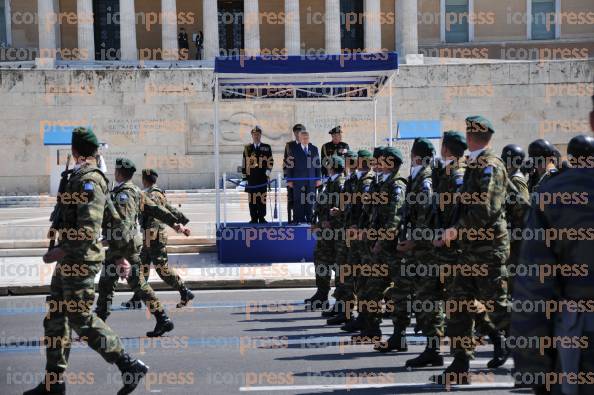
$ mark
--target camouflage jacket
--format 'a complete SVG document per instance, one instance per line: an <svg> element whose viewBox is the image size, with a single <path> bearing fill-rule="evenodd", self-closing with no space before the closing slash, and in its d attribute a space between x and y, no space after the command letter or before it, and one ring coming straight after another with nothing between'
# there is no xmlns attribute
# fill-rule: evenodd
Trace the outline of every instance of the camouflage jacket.
<svg viewBox="0 0 594 395"><path fill-rule="evenodd" d="M351 188L351 203L347 217L345 220L345 227L349 227L353 226L357 227L360 223L360 219L363 212L363 205L364 195L372 193L371 188L372 184L375 179L375 173L373 170L369 170L359 178L355 174Z"/></svg>
<svg viewBox="0 0 594 395"><path fill-rule="evenodd" d="M466 169L466 163L463 158L455 159L443 168L437 178L437 184L435 188L434 204L437 206L433 209L436 214L433 218L433 226L438 229L444 229L454 224L457 218L455 218L459 213L457 210L457 197L461 190L464 182L464 176Z"/></svg>
<svg viewBox="0 0 594 395"><path fill-rule="evenodd" d="M526 270L523 276L516 275L514 285L514 309L512 313L511 336L533 337L537 339L573 336L581 337L580 322L588 315L592 315L589 305L594 298L594 261L591 256L594 249L594 200L585 198L575 201L545 205L543 210L538 206L532 206L527 215L525 228L530 229L536 234L542 229L546 231L557 230L574 231L577 237L563 236L561 232L554 238L535 237L523 241L519 258L520 265L525 265L529 268L535 265L541 270ZM539 342L529 342L528 347L514 349L515 370L520 374L529 373L573 371L564 366L559 366L558 353L566 351L575 358L588 355L574 346L562 347L558 346L545 348L543 354L539 348ZM564 171L539 188L538 192L550 194L560 193L594 197L594 168L571 168ZM546 303L553 301L562 302L555 307L565 306L563 314L556 308L529 308L542 301ZM551 269L555 265L572 268L568 276L566 271ZM562 323L566 323L568 329L577 329L577 333L566 333ZM541 276L543 267L548 267L549 276ZM575 308L569 307L568 300Z"/></svg>
<svg viewBox="0 0 594 395"><path fill-rule="evenodd" d="M345 179L343 175L339 175L333 180L330 178L327 179L317 197L317 201L315 206L314 219L314 224L320 226L324 221L329 221L331 228L337 229L342 227L343 219L341 214L334 217L330 215L330 210L335 207L339 209L341 195L344 190Z"/></svg>
<svg viewBox="0 0 594 395"><path fill-rule="evenodd" d="M357 180L355 173L351 173L350 175L346 176L343 188L344 205L343 209L342 222L342 227L346 228L350 226L347 222L350 218L351 209L352 207L351 198L353 195Z"/></svg>
<svg viewBox="0 0 594 395"><path fill-rule="evenodd" d="M158 234L158 240L163 243L166 243L167 239L166 225L158 219L151 215L146 211L142 211L140 217L140 225L145 238L149 235L153 237ZM189 221L182 212L169 204L166 197L165 192L156 185L153 185L143 192L155 203L171 212L176 218L176 223L180 223L185 226Z"/></svg>
<svg viewBox="0 0 594 395"><path fill-rule="evenodd" d="M503 161L488 147L474 160L468 160L461 191L461 197L463 204L459 205L460 215L457 221L453 226L458 230L459 234L458 238L465 253L475 253L479 254L487 252L491 253L496 252L505 256L509 255L509 236L507 232L507 222L505 216L505 207L508 181L507 174Z"/></svg>
<svg viewBox="0 0 594 395"><path fill-rule="evenodd" d="M177 217L167 209L155 203L152 199L129 180L120 185L115 187L111 192L110 197L112 201L119 220L110 211L106 211L107 215L104 221L104 238L109 242L109 249L108 254L113 255L117 255L121 253L125 255L130 252L134 252L141 247L142 241L142 237L140 233L139 222L141 215L147 215L155 218L165 223L170 226L174 226L177 222Z"/></svg>
<svg viewBox="0 0 594 395"><path fill-rule="evenodd" d="M372 207L370 222L370 227L385 235L378 235L378 242L381 246L382 252L392 255L396 254L395 244L402 219L407 186L406 179L399 176L395 171L387 177L384 182L382 175L378 185L377 192L381 198Z"/></svg>
<svg viewBox="0 0 594 395"><path fill-rule="evenodd" d="M412 231L431 228L431 201L433 193L432 178L432 168L429 164L419 170L414 179L409 178L407 193L407 207L405 208L408 222ZM419 232L415 232L410 234L415 242L414 255L423 254L433 248L430 240L419 240Z"/></svg>
<svg viewBox="0 0 594 395"><path fill-rule="evenodd" d="M523 228L525 215L530 206L530 198L527 181L524 175L520 171L510 176L510 182L513 187L508 192L506 207L506 217L512 229Z"/></svg>
<svg viewBox="0 0 594 395"><path fill-rule="evenodd" d="M99 262L104 260L104 252L101 242L101 230L108 190L108 181L104 174L96 167L95 162L88 163L72 173L66 187L65 193L62 197L62 227L59 231L59 245L66 254L62 261L68 263L80 263L86 261Z"/></svg>

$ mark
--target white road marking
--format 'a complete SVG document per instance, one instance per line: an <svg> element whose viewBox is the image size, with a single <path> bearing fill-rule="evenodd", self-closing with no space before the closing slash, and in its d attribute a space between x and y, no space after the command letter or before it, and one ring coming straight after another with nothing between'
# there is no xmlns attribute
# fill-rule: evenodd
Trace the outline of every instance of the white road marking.
<svg viewBox="0 0 594 395"><path fill-rule="evenodd" d="M21 219L17 219L4 221L0 221L0 225L9 225L18 223L33 222L43 220L49 220L47 216L43 216L45 217L40 217Z"/></svg>
<svg viewBox="0 0 594 395"><path fill-rule="evenodd" d="M386 383L384 384L330 384L308 385L267 386L254 386L240 387L238 391L243 392L270 391L322 390L346 390L361 389L384 388L407 388L430 389L435 389L446 390L444 386L428 383ZM449 389L462 389L466 390L475 389L507 389L514 388L514 382L495 382L493 383L480 383L465 385L451 385Z"/></svg>

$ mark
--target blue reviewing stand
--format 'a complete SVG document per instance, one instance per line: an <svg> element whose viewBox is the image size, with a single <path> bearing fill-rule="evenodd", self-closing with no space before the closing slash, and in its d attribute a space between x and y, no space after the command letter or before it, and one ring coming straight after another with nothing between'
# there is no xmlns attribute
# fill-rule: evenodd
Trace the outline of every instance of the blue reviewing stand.
<svg viewBox="0 0 594 395"><path fill-rule="evenodd" d="M222 224L217 232L218 260L222 263L284 263L305 261L309 262L313 261L313 253L315 245L315 240L308 224L291 225L283 221L282 225L275 223L264 224L232 223Z"/></svg>
<svg viewBox="0 0 594 395"><path fill-rule="evenodd" d="M377 99L384 90L388 90L389 134L392 139L392 83L398 68L398 55L393 52L379 53L329 54L322 57L295 56L267 57L217 57L215 61L214 80L214 140L217 242L218 258L221 263L264 263L312 261L316 241L308 224L292 225L282 222L263 224L233 223L221 221L220 118L220 103L226 102L251 100L269 104L273 101L306 102L322 102L353 101L372 102L376 119ZM377 145L377 122L374 122L373 145ZM281 186L279 177L276 185Z"/></svg>

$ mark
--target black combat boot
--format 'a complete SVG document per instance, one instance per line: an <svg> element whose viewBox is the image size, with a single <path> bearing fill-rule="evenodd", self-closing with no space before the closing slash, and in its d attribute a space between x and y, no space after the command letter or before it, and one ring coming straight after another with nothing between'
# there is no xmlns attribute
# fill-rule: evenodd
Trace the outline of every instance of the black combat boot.
<svg viewBox="0 0 594 395"><path fill-rule="evenodd" d="M493 358L486 364L489 369L494 369L504 365L509 357L510 353L506 346L505 340L505 336L497 332L494 332L488 335L493 344L494 348Z"/></svg>
<svg viewBox="0 0 594 395"><path fill-rule="evenodd" d="M365 327L360 334L351 336L352 343L365 344L373 344L381 341L382 335L380 327L380 323L365 314Z"/></svg>
<svg viewBox="0 0 594 395"><path fill-rule="evenodd" d="M328 292L319 291L311 298L306 300L306 309L313 311L327 309L328 307Z"/></svg>
<svg viewBox="0 0 594 395"><path fill-rule="evenodd" d="M345 324L339 328L343 331L348 332L356 332L361 330L364 329L364 325L363 318L362 314L359 314L356 318L352 318L347 320Z"/></svg>
<svg viewBox="0 0 594 395"><path fill-rule="evenodd" d="M374 350L378 351L383 353L392 351L403 352L408 351L408 348L405 330L399 330L394 327L394 332L392 336L386 341L379 342L374 346Z"/></svg>
<svg viewBox="0 0 594 395"><path fill-rule="evenodd" d="M110 314L106 311L100 310L95 310L95 313L99 319L100 318L102 321L106 322L106 321Z"/></svg>
<svg viewBox="0 0 594 395"><path fill-rule="evenodd" d="M121 307L127 309L131 309L133 310L142 308L142 301L139 295L135 293L132 298L128 301L124 302L121 303Z"/></svg>
<svg viewBox="0 0 594 395"><path fill-rule="evenodd" d="M23 393L25 395L62 395L66 394L65 383L63 380L58 379L59 375L55 373L46 373L45 379L36 387ZM49 377L49 382L47 385L48 379Z"/></svg>
<svg viewBox="0 0 594 395"><path fill-rule="evenodd" d="M459 355L456 355L451 365L446 368L442 374L438 375L434 375L430 377L430 381L440 385L448 386L457 384L460 385L465 385L470 384L469 361L468 357Z"/></svg>
<svg viewBox="0 0 594 395"><path fill-rule="evenodd" d="M323 318L328 318L333 317L339 314L340 306L339 307L340 302L337 301L334 305L330 306L322 311L321 316Z"/></svg>
<svg viewBox="0 0 594 395"><path fill-rule="evenodd" d="M184 286L179 290L181 299L179 303L175 306L178 308L181 308L189 304L195 297L195 296L189 289Z"/></svg>
<svg viewBox="0 0 594 395"><path fill-rule="evenodd" d="M407 360L404 366L411 368L418 368L430 366L443 366L444 363L443 356L440 355L439 348L435 343L436 338L427 338L427 344L425 349L420 355L415 358Z"/></svg>
<svg viewBox="0 0 594 395"><path fill-rule="evenodd" d="M340 325L344 324L348 321L345 313L338 313L338 314L331 318L330 318L326 321L327 325Z"/></svg>
<svg viewBox="0 0 594 395"><path fill-rule="evenodd" d="M156 325L153 331L145 333L147 337L160 337L166 333L171 331L174 329L174 325L172 321L168 317L166 313L164 311L160 312L155 312L155 317L157 321Z"/></svg>
<svg viewBox="0 0 594 395"><path fill-rule="evenodd" d="M316 300L321 296L321 292L319 290L315 290L317 291L311 297L307 298L304 300L304 304L308 305L309 303L310 305L312 300Z"/></svg>
<svg viewBox="0 0 594 395"><path fill-rule="evenodd" d="M126 353L122 353L122 354L116 363L122 374L122 379L123 387L118 391L117 395L126 395L132 393L136 388L144 376L148 373L149 367L139 360L136 360Z"/></svg>

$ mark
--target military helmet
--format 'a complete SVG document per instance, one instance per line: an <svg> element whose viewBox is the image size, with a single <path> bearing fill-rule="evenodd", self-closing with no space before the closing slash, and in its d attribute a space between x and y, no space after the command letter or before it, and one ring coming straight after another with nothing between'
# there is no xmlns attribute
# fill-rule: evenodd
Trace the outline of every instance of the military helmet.
<svg viewBox="0 0 594 395"><path fill-rule="evenodd" d="M530 158L543 158L556 157L559 151L548 141L543 139L537 139L531 143L528 147L528 153Z"/></svg>
<svg viewBox="0 0 594 395"><path fill-rule="evenodd" d="M574 137L569 141L567 150L567 154L575 158L584 157L594 156L594 137L590 136L583 135L579 135Z"/></svg>
<svg viewBox="0 0 594 395"><path fill-rule="evenodd" d="M509 144L504 147L501 156L502 160L507 164L513 161L523 162L526 158L526 154L522 147L516 144Z"/></svg>

